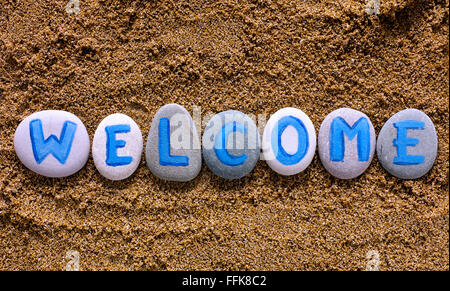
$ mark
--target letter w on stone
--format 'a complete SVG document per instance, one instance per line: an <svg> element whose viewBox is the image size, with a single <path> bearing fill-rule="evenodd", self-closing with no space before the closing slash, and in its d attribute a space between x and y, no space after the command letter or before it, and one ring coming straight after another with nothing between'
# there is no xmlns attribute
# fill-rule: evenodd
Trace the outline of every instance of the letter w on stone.
<svg viewBox="0 0 450 291"><path fill-rule="evenodd" d="M76 130L78 124L68 121L66 121L63 126L59 140L56 136L50 135L46 140L44 137L42 125L42 121L39 119L35 119L30 122L30 135L34 157L38 164L42 163L49 154L52 154L61 164L65 164L66 161L70 153Z"/></svg>

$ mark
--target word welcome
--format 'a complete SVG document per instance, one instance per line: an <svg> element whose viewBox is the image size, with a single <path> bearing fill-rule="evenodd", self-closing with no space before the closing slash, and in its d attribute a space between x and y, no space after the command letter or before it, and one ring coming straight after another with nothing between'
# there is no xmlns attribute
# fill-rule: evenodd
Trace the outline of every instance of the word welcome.
<svg viewBox="0 0 450 291"><path fill-rule="evenodd" d="M168 104L159 109L152 121L145 148L145 159L151 172L161 179L171 181L190 181L198 175L203 160L214 174L227 179L239 179L252 171L258 160L265 160L272 170L282 175L295 175L305 170L313 159L317 147L320 160L327 171L337 178L348 179L359 177L369 166L376 150L379 161L388 172L397 177L405 179L413 179L421 177L431 169L437 154L437 136L431 119L424 112L414 109L407 109L394 114L383 126L377 140L373 126L368 116L359 111L348 108L336 109L323 120L317 135L313 124L307 115L299 109L290 107L281 109L271 116L265 126L261 137L254 120L242 112L233 110L225 111L212 116L207 123L200 142L199 134L191 116L185 108L177 104ZM14 140L15 151L23 164L36 173L50 177L64 177L74 174L84 166L91 151L96 168L101 174L112 181L126 179L134 173L140 162L143 149L143 137L138 125L129 117L123 114L113 114L105 118L99 125L95 133L91 150L89 136L83 123L77 116L65 111L48 110L34 113L23 120L16 129Z"/></svg>

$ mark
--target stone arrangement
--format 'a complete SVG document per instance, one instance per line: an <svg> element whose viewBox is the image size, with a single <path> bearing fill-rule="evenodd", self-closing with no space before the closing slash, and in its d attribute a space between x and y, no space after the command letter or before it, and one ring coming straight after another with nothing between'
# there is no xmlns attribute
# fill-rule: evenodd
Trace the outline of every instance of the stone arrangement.
<svg viewBox="0 0 450 291"><path fill-rule="evenodd" d="M370 166L376 149L378 159L385 170L400 179L416 179L426 174L433 166L437 153L437 135L432 121L425 113L416 109L407 109L394 114L382 127L377 140L374 128L368 116L359 111L348 108L340 108L327 115L321 125L317 137L313 123L303 111L290 107L281 109L272 115L266 125L261 139L255 123L248 115L234 110L224 111L213 116L205 126L201 146L199 136L191 116L185 108L177 104L168 104L159 109L152 121L147 140L145 152L147 166L154 175L163 180L185 182L194 179L201 170L202 158L213 173L225 179L239 179L249 174L260 159L265 160L271 169L281 175L295 175L305 170L313 160L317 144L320 160L327 171L333 176L340 179L352 179L361 175ZM34 172L47 177L66 177L79 171L87 162L90 149L89 134L79 118L69 112L53 110L32 113L18 125L14 137L14 147L18 157L25 166ZM112 180L122 180L131 176L140 164L143 148L143 140L141 131L133 119L123 114L112 114L101 121L93 137L92 154L96 169L106 178Z"/></svg>

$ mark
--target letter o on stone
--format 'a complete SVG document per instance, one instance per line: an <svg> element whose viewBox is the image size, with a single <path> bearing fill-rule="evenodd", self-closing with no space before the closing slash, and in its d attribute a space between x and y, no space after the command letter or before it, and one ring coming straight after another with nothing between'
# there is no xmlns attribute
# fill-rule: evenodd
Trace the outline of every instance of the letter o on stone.
<svg viewBox="0 0 450 291"><path fill-rule="evenodd" d="M271 116L265 127L262 140L263 157L272 170L282 175L294 175L301 172L307 168L311 162L314 156L316 148L316 134L314 126L309 117L302 111L296 108L288 107L279 110Z"/></svg>

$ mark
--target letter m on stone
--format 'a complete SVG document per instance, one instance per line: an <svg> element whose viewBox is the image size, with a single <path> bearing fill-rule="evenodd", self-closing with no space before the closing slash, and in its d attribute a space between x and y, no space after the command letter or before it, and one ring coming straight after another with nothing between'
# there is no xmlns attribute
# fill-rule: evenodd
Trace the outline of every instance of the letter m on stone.
<svg viewBox="0 0 450 291"><path fill-rule="evenodd" d="M344 135L346 135L349 140L353 140L357 135L357 143L358 161L364 162L369 160L370 150L370 130L369 123L366 117L362 117L351 126L341 117L335 117L331 124L330 131L330 159L335 162L343 162L345 154L345 140Z"/></svg>

